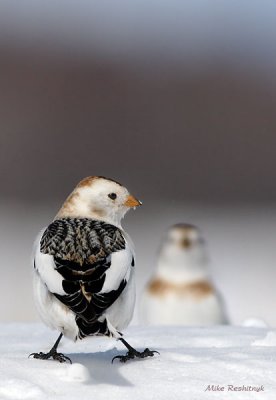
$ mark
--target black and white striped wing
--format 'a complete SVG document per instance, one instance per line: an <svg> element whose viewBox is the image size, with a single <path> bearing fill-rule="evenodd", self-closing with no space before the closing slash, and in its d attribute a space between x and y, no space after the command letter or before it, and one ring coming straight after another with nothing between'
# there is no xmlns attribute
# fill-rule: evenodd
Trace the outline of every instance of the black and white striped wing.
<svg viewBox="0 0 276 400"><path fill-rule="evenodd" d="M104 313L118 298L127 284L130 269L134 257L126 247L126 242L120 229L112 225L99 221L82 218L64 218L66 219L55 220L44 232L40 242L40 255L36 261L36 267L44 282L55 297L75 313L80 338L91 334L107 334L107 325L104 319L99 323L99 319ZM49 265L45 266L46 258ZM52 260L49 264L49 255Z"/></svg>

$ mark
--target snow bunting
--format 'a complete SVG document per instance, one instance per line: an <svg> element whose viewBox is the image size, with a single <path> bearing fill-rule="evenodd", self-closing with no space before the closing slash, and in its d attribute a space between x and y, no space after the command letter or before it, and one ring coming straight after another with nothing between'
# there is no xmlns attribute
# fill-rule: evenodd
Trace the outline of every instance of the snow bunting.
<svg viewBox="0 0 276 400"><path fill-rule="evenodd" d="M163 324L196 325L204 326L227 323L222 303L219 296L210 281L206 270L207 258L204 242L199 230L195 226L188 224L178 224L173 226L168 230L163 244L161 248L156 272L144 291L141 304L141 318L145 324Z"/></svg>
<svg viewBox="0 0 276 400"><path fill-rule="evenodd" d="M58 330L60 334L52 349L47 353L32 353L31 356L38 359L47 359L51 358L63 362L70 359L57 351L58 345L63 335L73 340L81 339L91 336L104 335L118 339L127 347L128 351L126 355L113 357L123 362L131 358L153 356L155 352L147 349L142 352L138 352L127 343L122 337L121 331L128 325L132 317L135 301L135 293L134 272L135 260L133 244L129 236L121 227L121 220L129 209L141 205L140 201L130 195L127 189L117 182L103 177L89 177L82 180L76 187L64 203L52 223L38 235L34 248L34 294L37 307L42 320L50 327Z"/></svg>

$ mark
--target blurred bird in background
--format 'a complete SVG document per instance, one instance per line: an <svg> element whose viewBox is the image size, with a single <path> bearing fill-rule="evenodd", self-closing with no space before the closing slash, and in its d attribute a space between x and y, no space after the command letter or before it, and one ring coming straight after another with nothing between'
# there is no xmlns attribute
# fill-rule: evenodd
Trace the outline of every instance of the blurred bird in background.
<svg viewBox="0 0 276 400"><path fill-rule="evenodd" d="M209 278L207 269L208 259L206 250L204 240L198 228L189 224L182 223L172 226L167 232L163 243L160 250L157 268L151 280L146 287L142 297L141 306L141 318L143 323L153 325L160 324L164 324L168 325L173 324L177 325L204 326L222 324L228 323L222 300L211 282Z"/></svg>

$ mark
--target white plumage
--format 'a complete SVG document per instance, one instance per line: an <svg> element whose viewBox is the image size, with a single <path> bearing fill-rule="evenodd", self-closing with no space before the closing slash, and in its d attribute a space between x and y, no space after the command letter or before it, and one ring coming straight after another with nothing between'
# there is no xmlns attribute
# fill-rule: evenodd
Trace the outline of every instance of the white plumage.
<svg viewBox="0 0 276 400"><path fill-rule="evenodd" d="M126 188L114 181L101 177L89 177L80 182L65 202L52 223L38 235L34 248L34 295L38 311L42 319L48 326L61 332L58 340L49 353L33 353L34 358L47 359L51 357L61 362L69 359L56 351L62 334L73 340L82 339L89 336L102 335L114 337L121 340L129 350L126 356L115 356L125 363L129 358L153 356L154 352L147 349L143 352L138 352L129 345L122 337L121 331L130 323L134 311L135 297L134 268L135 264L133 243L121 226L121 220L129 208L138 206L142 203L130 195Z"/></svg>
<svg viewBox="0 0 276 400"><path fill-rule="evenodd" d="M155 325L161 324L168 325L207 326L227 323L227 319L222 301L218 293L215 289L208 275L207 266L208 262L204 242L198 229L194 226L187 224L177 224L169 229L160 250L157 267L151 280L145 289L142 297L140 313L142 322L146 324Z"/></svg>

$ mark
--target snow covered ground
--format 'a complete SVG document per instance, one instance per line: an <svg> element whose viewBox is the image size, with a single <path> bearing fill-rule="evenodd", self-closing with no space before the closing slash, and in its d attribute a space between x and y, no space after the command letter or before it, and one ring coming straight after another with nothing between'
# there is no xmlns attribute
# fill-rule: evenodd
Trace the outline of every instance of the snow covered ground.
<svg viewBox="0 0 276 400"><path fill-rule="evenodd" d="M131 400L170 399L176 400L227 399L251 399L276 400L276 331L264 328L242 327L192 328L172 327L147 328L133 326L125 332L125 338L135 347L142 350L147 347L160 351L160 356L143 360L131 361L125 364L115 361L111 365L111 360L115 355L126 353L123 345L108 338L92 338L75 344L65 339L59 349L72 359L73 365L61 364L57 362L28 359L27 355L32 352L49 350L58 335L37 323L11 323L1 324L0 337L0 400L31 399L64 399ZM263 387L265 391L228 391L228 385L241 386ZM224 392L205 391L208 385L225 386Z"/></svg>

